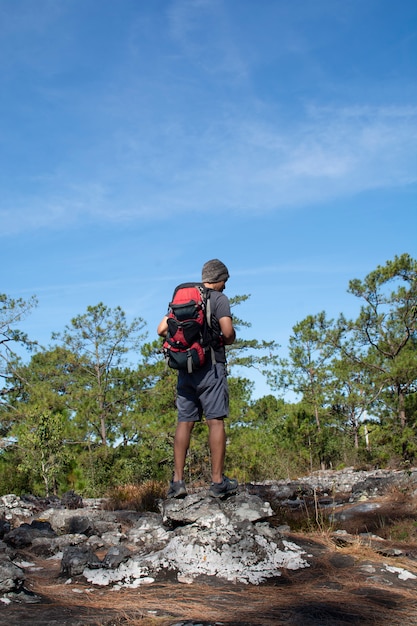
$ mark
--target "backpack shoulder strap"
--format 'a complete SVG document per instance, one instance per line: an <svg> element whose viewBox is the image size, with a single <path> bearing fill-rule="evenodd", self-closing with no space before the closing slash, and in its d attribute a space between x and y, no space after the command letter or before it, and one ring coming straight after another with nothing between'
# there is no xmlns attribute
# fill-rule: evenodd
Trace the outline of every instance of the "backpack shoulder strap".
<svg viewBox="0 0 417 626"><path fill-rule="evenodd" d="M211 300L210 295L213 290L204 286L204 284L201 284L203 292L203 296L205 304L205 317L208 329L211 335L213 329L212 324L212 319ZM214 366L216 363L216 357L214 348L212 343L210 343L210 349L211 361Z"/></svg>
<svg viewBox="0 0 417 626"><path fill-rule="evenodd" d="M205 306L206 318L207 324L209 328L212 328L212 320L211 303L210 294L212 290L209 289L204 287L205 291L205 296L204 294L205 302Z"/></svg>

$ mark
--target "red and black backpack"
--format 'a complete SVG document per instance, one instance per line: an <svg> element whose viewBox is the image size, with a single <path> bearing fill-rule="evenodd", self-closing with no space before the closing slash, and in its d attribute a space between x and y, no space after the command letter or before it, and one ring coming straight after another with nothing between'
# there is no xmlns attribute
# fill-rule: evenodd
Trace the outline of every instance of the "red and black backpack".
<svg viewBox="0 0 417 626"><path fill-rule="evenodd" d="M163 344L163 351L168 365L173 369L184 370L190 373L200 368L207 362L208 356L211 352L212 362L215 362L213 346L215 342L219 345L220 334L214 331L210 303L210 290L201 283L184 283L175 288L172 300L169 304L168 317L168 331ZM213 335L216 334L216 342Z"/></svg>

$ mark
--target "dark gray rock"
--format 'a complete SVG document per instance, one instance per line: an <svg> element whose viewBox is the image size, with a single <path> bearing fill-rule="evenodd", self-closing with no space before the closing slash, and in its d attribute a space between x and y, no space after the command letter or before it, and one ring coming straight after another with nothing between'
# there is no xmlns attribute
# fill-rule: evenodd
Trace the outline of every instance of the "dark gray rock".
<svg viewBox="0 0 417 626"><path fill-rule="evenodd" d="M380 503L376 502L368 501L370 502L364 502L354 503L342 508L341 510L334 510L329 518L331 522L338 522L338 523L350 521L355 519L362 515L372 513L381 507Z"/></svg>
<svg viewBox="0 0 417 626"><path fill-rule="evenodd" d="M56 536L56 534L51 525L48 521L40 520L33 520L30 525L32 529L33 528L43 532L46 536Z"/></svg>
<svg viewBox="0 0 417 626"><path fill-rule="evenodd" d="M93 525L96 535L101 536L106 533L111 532L115 532L115 531L120 533L122 528L121 524L116 522L114 519L110 520L94 519Z"/></svg>
<svg viewBox="0 0 417 626"><path fill-rule="evenodd" d="M118 546L112 546L108 551L102 562L103 567L111 569L115 569L121 564L125 562L132 556L131 551L125 546L122 545Z"/></svg>
<svg viewBox="0 0 417 626"><path fill-rule="evenodd" d="M50 538L56 537L56 534L48 524L41 528L40 529L35 521L30 524L24 523L19 526L19 527L12 530L4 536L4 542L8 545L14 548L19 549L31 546L35 538Z"/></svg>
<svg viewBox="0 0 417 626"><path fill-rule="evenodd" d="M10 522L4 519L0 519L0 539L3 539L4 535L11 531L11 526Z"/></svg>
<svg viewBox="0 0 417 626"><path fill-rule="evenodd" d="M62 556L60 575L69 577L81 575L86 568L96 568L101 566L101 561L89 547L82 545L78 546L71 546L64 549L63 558Z"/></svg>
<svg viewBox="0 0 417 626"><path fill-rule="evenodd" d="M41 602L41 597L26 588L22 587L22 588L3 594L3 600L20 604L37 604Z"/></svg>
<svg viewBox="0 0 417 626"><path fill-rule="evenodd" d="M85 507L82 509L78 509L74 510L61 508L56 509L52 508L45 509L37 518L48 521L57 533L67 533L70 524L74 524L72 527L74 528L76 524L80 523L80 527L85 524L84 531L89 525L94 530L94 534L100 533L100 522L114 524L118 521L118 513L95 508L88 509ZM86 518L81 522L78 520L71 522L72 518Z"/></svg>
<svg viewBox="0 0 417 626"><path fill-rule="evenodd" d="M89 536L96 534L96 530L94 521L88 516L78 516L78 515L69 518L66 523L66 532L69 534L83 534Z"/></svg>
<svg viewBox="0 0 417 626"><path fill-rule="evenodd" d="M25 578L25 574L23 570L12 562L9 558L4 555L0 557L0 594L18 591L22 588Z"/></svg>
<svg viewBox="0 0 417 626"><path fill-rule="evenodd" d="M371 476L355 484L352 488L352 497L356 499L356 498L364 496L370 497L378 495L382 495L387 492L387 490L393 486L397 482L393 476Z"/></svg>
<svg viewBox="0 0 417 626"><path fill-rule="evenodd" d="M71 510L83 508L83 501L81 496L77 494L72 490L70 490L63 495L61 499L62 505L66 508Z"/></svg>

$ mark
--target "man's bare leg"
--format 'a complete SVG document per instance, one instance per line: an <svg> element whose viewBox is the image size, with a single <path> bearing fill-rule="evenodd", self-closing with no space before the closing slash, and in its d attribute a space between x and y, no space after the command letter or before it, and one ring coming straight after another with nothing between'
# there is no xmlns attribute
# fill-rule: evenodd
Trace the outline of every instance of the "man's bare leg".
<svg viewBox="0 0 417 626"><path fill-rule="evenodd" d="M184 479L184 470L187 452L189 447L192 430L195 422L178 422L177 425L174 441L174 472L173 481L176 482Z"/></svg>
<svg viewBox="0 0 417 626"><path fill-rule="evenodd" d="M225 457L226 437L223 417L215 419L209 419L207 422L209 429L209 443L211 455L212 475L212 482L219 483L223 481L223 474Z"/></svg>

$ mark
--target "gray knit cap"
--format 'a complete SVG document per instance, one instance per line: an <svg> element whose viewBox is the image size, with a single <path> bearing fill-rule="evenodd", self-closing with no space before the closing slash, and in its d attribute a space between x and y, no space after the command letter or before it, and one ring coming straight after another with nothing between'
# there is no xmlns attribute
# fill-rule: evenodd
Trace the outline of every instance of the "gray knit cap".
<svg viewBox="0 0 417 626"><path fill-rule="evenodd" d="M216 283L222 281L226 281L229 277L229 273L227 268L221 261L217 259L213 259L205 263L202 269L202 282L211 284Z"/></svg>

